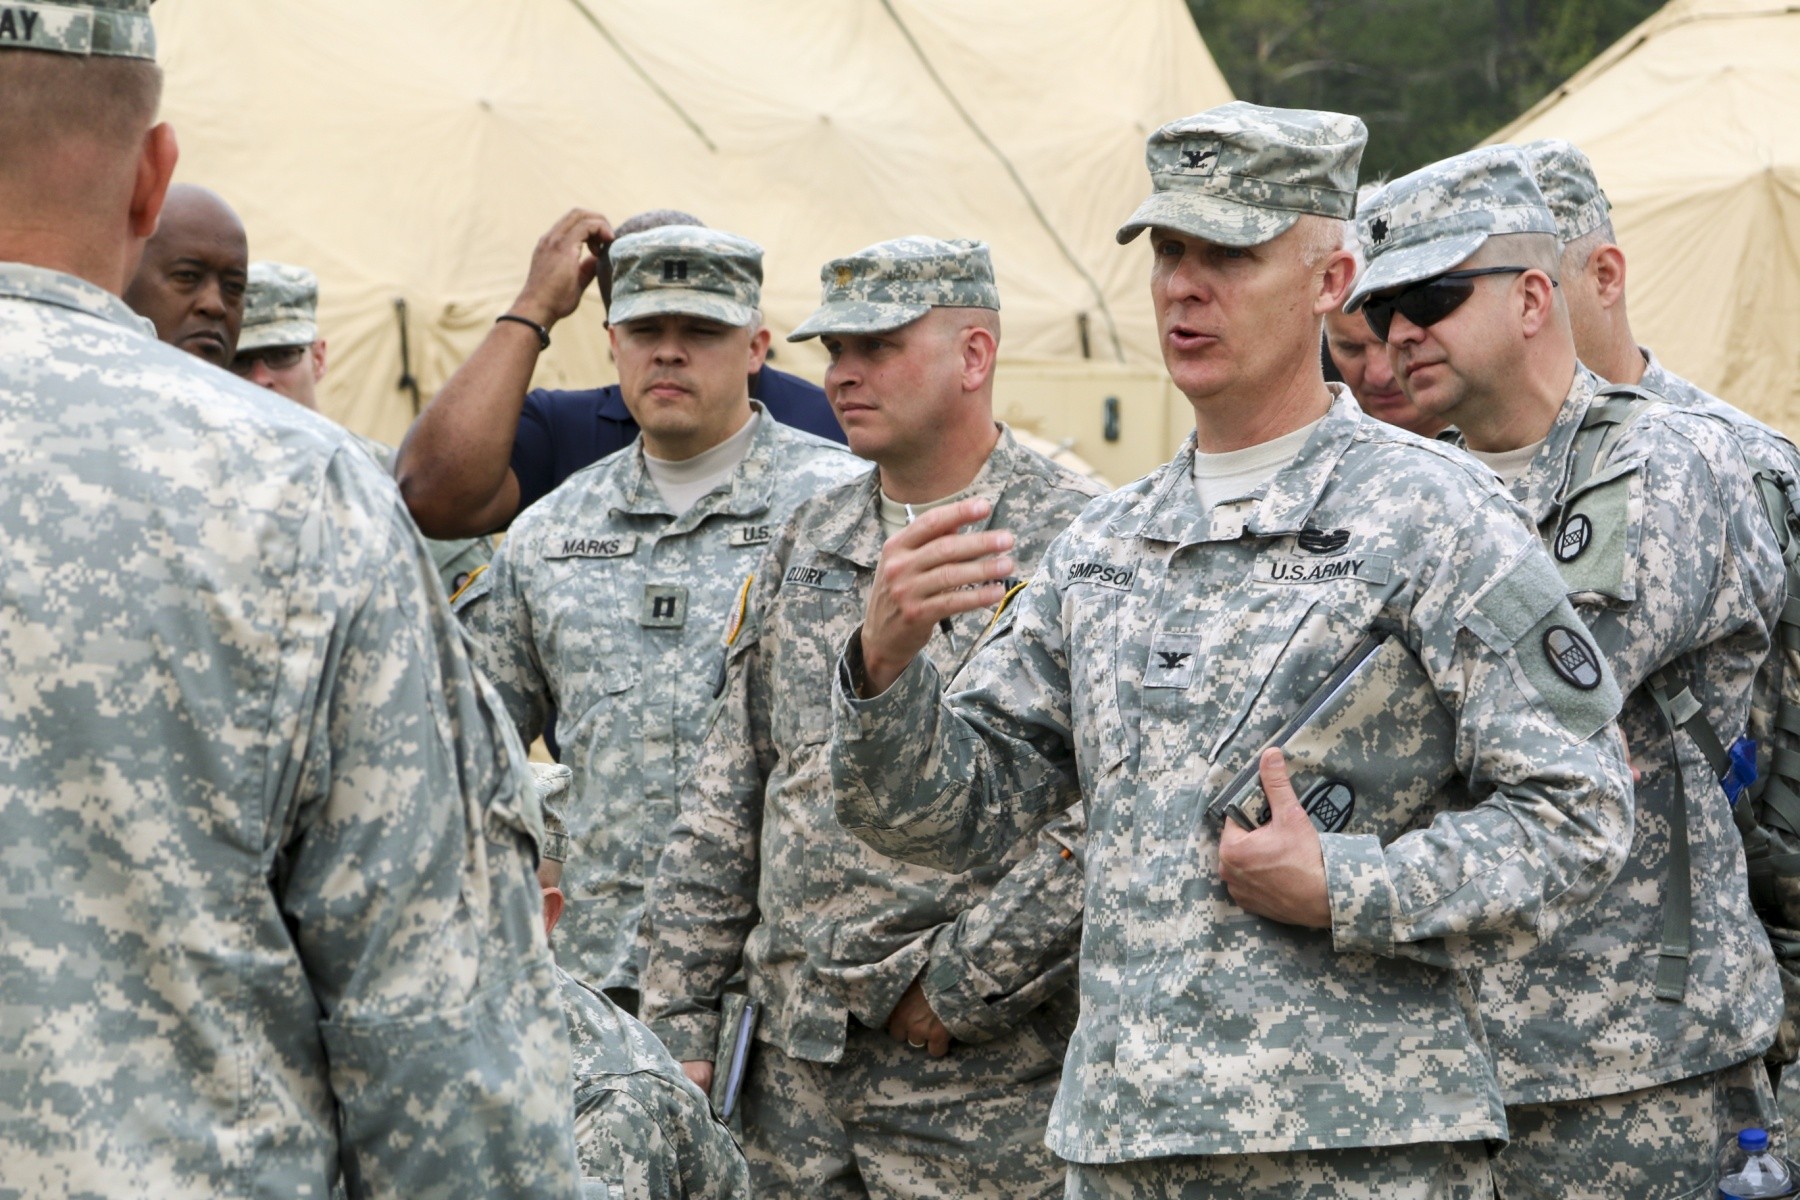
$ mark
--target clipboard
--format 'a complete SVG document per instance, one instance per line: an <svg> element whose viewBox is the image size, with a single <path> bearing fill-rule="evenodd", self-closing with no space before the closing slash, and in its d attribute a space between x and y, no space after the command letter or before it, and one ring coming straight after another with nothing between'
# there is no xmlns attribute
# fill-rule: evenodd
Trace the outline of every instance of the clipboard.
<svg viewBox="0 0 1800 1200"><path fill-rule="evenodd" d="M1252 831L1269 820L1268 801L1261 788L1258 762L1265 748L1282 748L1298 800L1321 833L1372 833L1386 841L1425 824L1445 807L1443 793L1455 786L1455 723L1415 656L1393 635L1372 632L1359 641L1301 706L1267 739L1253 748L1243 765L1205 808L1205 818L1218 828L1227 818Z"/></svg>
<svg viewBox="0 0 1800 1200"><path fill-rule="evenodd" d="M753 1046L755 1029L759 1015L759 1004L738 993L726 993L721 1002L721 1028L714 1060L714 1084L709 1098L715 1113L721 1122L729 1122L737 1111L747 1073L748 1060Z"/></svg>

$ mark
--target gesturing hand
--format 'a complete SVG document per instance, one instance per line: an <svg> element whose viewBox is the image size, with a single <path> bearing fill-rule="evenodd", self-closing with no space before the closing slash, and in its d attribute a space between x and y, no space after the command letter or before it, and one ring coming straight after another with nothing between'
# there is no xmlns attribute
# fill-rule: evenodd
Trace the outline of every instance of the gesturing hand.
<svg viewBox="0 0 1800 1200"><path fill-rule="evenodd" d="M866 685L864 699L885 691L927 643L938 623L961 613L998 604L1005 594L1001 581L1014 572L1014 560L1006 554L1015 540L1008 531L991 531L957 534L958 527L983 519L992 508L986 500L973 499L931 510L884 543L860 635Z"/></svg>
<svg viewBox="0 0 1800 1200"><path fill-rule="evenodd" d="M895 1041L904 1041L915 1049L925 1049L932 1057L942 1057L948 1054L952 1038L950 1033L933 1011L926 997L920 980L915 979L901 998L888 1019L887 1030Z"/></svg>
<svg viewBox="0 0 1800 1200"><path fill-rule="evenodd" d="M584 289L594 278L607 247L614 238L610 224L603 214L576 208L564 216L537 243L525 285L510 311L547 327L576 311Z"/></svg>
<svg viewBox="0 0 1800 1200"><path fill-rule="evenodd" d="M1220 874L1233 900L1246 911L1285 923L1312 928L1329 928L1330 910L1319 834L1291 786L1283 753L1274 747L1265 750L1258 763L1262 787L1270 805L1271 821L1254 831L1246 831L1230 819L1224 823L1219 846Z"/></svg>

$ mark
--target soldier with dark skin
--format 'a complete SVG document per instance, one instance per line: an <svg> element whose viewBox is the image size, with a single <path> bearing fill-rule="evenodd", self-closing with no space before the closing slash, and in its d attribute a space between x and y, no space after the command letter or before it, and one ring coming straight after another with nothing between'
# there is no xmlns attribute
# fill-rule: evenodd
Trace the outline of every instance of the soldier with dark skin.
<svg viewBox="0 0 1800 1200"><path fill-rule="evenodd" d="M243 316L249 264L246 230L236 213L217 193L189 183L171 186L161 222L146 245L143 258L123 297L133 310L153 323L159 339L217 366L228 367L234 358Z"/></svg>

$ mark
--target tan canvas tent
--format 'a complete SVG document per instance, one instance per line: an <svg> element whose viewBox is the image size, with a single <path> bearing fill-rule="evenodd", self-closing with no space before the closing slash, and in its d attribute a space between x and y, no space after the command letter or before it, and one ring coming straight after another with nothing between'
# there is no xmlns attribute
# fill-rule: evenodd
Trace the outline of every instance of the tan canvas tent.
<svg viewBox="0 0 1800 1200"><path fill-rule="evenodd" d="M1567 138L1586 150L1614 207L1615 229L1627 254L1630 309L1635 331L1670 367L1793 435L1800 434L1800 121L1800 5L1764 0L1674 0L1492 140L1522 142L1549 135Z"/></svg>
<svg viewBox="0 0 1800 1200"><path fill-rule="evenodd" d="M519 289L534 240L565 210L580 203L619 218L650 207L682 207L766 247L765 308L784 366L818 378L819 351L779 341L816 304L819 266L828 258L901 233L978 237L992 243L1004 306L1002 411L1126 479L1164 458L1187 416L1161 375L1147 292L1148 250L1115 245L1113 231L1146 191L1142 141L1157 124L1231 98L1180 0L594 0L160 0L155 12L168 78L164 108L183 144L179 178L219 189L245 217L253 256L310 265L322 279L321 325L333 360L321 397L327 412L369 435L397 442L414 413L403 365L427 400ZM612 380L598 302L561 327L537 375L541 385L587 386ZM1106 396L1117 399L1117 440L1105 439Z"/></svg>

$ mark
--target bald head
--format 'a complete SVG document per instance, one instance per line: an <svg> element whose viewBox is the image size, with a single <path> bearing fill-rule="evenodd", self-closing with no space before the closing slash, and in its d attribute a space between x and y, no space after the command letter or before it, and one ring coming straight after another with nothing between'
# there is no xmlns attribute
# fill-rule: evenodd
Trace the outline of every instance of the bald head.
<svg viewBox="0 0 1800 1200"><path fill-rule="evenodd" d="M159 339L218 366L227 366L233 358L242 320L248 268L247 235L235 211L217 193L189 183L170 187L159 227L146 245L138 271L123 295L128 305L155 325Z"/></svg>

